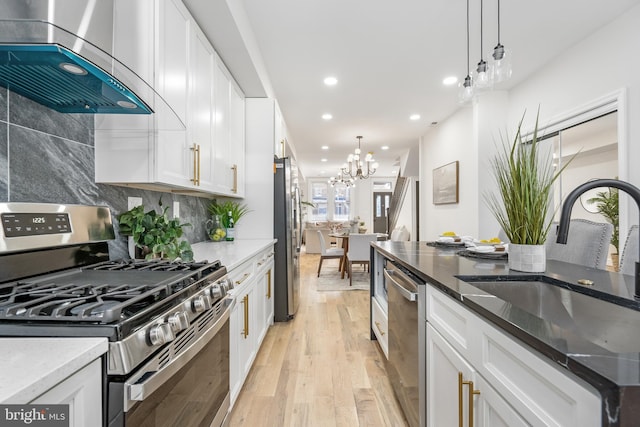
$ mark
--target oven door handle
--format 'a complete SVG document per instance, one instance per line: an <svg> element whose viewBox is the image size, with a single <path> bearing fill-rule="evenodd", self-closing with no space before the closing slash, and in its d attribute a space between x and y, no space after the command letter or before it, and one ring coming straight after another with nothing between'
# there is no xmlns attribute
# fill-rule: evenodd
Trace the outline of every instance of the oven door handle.
<svg viewBox="0 0 640 427"><path fill-rule="evenodd" d="M214 336L218 333L225 323L230 317L230 312L234 304L234 300L228 298L228 302L221 315L211 327L188 348L181 353L168 364L158 369L154 366L147 365L125 383L125 388L126 410L132 406L134 401L142 401L147 398L183 367L201 350L205 347Z"/></svg>
<svg viewBox="0 0 640 427"><path fill-rule="evenodd" d="M385 278L389 280L405 299L412 302L417 301L418 296L417 292L412 291L418 286L409 277L403 274L397 270L391 270L384 268L384 274ZM397 280L396 277L399 279L401 280Z"/></svg>

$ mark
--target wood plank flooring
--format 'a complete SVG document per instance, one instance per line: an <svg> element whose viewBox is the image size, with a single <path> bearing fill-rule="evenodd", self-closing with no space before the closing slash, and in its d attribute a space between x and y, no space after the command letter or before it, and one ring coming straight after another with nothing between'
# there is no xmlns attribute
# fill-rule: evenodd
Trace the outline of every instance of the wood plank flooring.
<svg viewBox="0 0 640 427"><path fill-rule="evenodd" d="M301 282L300 303L295 319L285 323L275 323L269 330L230 416L230 426L272 427L299 426L342 426L346 427L407 426L406 422L388 381L384 363L384 355L377 342L369 340L369 291L316 292L315 284L319 255L303 254L301 258ZM339 260L326 260L321 270L337 268Z"/></svg>

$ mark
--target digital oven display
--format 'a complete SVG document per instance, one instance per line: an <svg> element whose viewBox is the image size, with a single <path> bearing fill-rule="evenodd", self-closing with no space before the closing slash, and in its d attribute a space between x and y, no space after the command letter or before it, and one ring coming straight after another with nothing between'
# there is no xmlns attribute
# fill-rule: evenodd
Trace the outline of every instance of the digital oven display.
<svg viewBox="0 0 640 427"><path fill-rule="evenodd" d="M68 213L4 213L0 214L5 237L15 237L39 235L56 234L71 233L71 228Z"/></svg>

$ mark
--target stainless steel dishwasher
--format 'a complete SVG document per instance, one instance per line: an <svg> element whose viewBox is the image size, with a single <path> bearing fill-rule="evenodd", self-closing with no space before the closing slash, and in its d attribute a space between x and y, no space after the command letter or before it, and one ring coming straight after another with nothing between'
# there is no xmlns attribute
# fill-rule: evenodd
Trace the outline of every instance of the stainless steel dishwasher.
<svg viewBox="0 0 640 427"><path fill-rule="evenodd" d="M409 272L387 260L384 271L388 297L388 330L389 356L387 366L388 375L396 396L411 427L418 427L424 424L426 403L424 393L425 374L424 363L424 352L420 352L420 342L424 347L424 342L420 335L422 329L420 324L418 303L420 290L424 291L425 283Z"/></svg>

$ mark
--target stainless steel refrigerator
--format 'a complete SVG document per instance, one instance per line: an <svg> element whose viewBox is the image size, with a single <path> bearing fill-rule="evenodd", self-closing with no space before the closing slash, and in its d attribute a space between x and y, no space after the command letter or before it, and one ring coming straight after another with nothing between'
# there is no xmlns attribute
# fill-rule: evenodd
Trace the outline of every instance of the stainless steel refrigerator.
<svg viewBox="0 0 640 427"><path fill-rule="evenodd" d="M274 302L274 321L287 321L293 318L299 303L299 268L301 237L300 210L300 198L298 189L292 182L290 158L274 159L275 168L274 181L274 236L277 240L275 247Z"/></svg>

